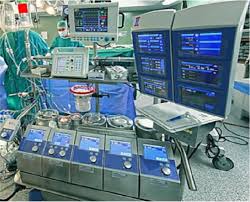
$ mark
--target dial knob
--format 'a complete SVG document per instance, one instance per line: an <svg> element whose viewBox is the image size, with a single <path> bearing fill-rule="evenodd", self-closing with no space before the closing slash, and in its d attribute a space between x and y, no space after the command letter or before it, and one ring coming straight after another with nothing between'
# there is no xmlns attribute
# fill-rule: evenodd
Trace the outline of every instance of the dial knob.
<svg viewBox="0 0 250 202"><path fill-rule="evenodd" d="M61 150L59 153L60 156L63 157L67 154L66 153L64 150Z"/></svg>
<svg viewBox="0 0 250 202"><path fill-rule="evenodd" d="M2 132L1 135L2 138L6 138L8 134L6 133L8 132Z"/></svg>
<svg viewBox="0 0 250 202"><path fill-rule="evenodd" d="M92 163L95 163L97 160L96 156L92 155L93 156L89 156L91 157L89 158Z"/></svg>
<svg viewBox="0 0 250 202"><path fill-rule="evenodd" d="M49 149L48 153L51 155L53 155L55 151L54 150L52 147L51 149Z"/></svg>
<svg viewBox="0 0 250 202"><path fill-rule="evenodd" d="M162 169L162 173L167 176L168 176L172 173L171 172L170 168L166 167L163 167Z"/></svg>
<svg viewBox="0 0 250 202"><path fill-rule="evenodd" d="M130 161L125 161L124 163L124 167L127 169L131 169L132 167L132 165Z"/></svg>
<svg viewBox="0 0 250 202"><path fill-rule="evenodd" d="M37 152L39 148L38 147L37 145L36 145L32 147L32 151L35 152Z"/></svg>

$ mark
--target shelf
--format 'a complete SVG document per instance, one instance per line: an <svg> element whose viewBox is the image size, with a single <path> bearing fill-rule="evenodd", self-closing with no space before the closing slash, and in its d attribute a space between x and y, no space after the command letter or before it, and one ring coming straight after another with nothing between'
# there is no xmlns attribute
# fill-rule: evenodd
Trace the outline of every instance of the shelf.
<svg viewBox="0 0 250 202"><path fill-rule="evenodd" d="M22 72L20 76L26 78L31 78L48 79L53 79L64 80L68 80L74 82L92 83L106 84L110 84L125 83L134 83L132 82L134 81L130 82L126 80L111 80L107 78L106 78L103 80L93 80L81 78L76 78L60 77L53 77L48 74L43 74L42 76L31 74L33 73L26 72Z"/></svg>

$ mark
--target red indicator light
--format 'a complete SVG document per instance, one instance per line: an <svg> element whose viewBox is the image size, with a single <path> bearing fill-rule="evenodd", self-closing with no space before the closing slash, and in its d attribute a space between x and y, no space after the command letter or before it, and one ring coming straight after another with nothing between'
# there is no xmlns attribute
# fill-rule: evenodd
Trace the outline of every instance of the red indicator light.
<svg viewBox="0 0 250 202"><path fill-rule="evenodd" d="M23 13L28 13L28 5L25 3L22 3L18 4L18 10L20 14Z"/></svg>

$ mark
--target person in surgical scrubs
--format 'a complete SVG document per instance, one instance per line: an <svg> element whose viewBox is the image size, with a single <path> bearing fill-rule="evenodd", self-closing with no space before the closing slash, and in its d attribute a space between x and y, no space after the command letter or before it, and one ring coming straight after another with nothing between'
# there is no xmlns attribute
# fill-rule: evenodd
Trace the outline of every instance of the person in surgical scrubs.
<svg viewBox="0 0 250 202"><path fill-rule="evenodd" d="M52 52L54 48L59 47L84 47L84 46L81 42L72 40L69 36L69 33L67 21L62 20L57 23L58 36L54 39L50 48L50 52Z"/></svg>

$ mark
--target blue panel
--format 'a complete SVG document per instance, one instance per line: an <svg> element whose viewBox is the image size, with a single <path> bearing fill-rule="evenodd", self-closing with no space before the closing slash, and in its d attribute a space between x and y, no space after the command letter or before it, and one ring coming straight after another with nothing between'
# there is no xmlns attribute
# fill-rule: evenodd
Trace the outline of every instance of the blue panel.
<svg viewBox="0 0 250 202"><path fill-rule="evenodd" d="M38 142L30 141L28 140L24 137L21 142L19 146L19 149L17 150L21 151L34 154L41 155L42 155L45 147L46 141ZM36 145L38 146L38 151L36 152L34 152L33 153L32 148L35 144Z"/></svg>
<svg viewBox="0 0 250 202"><path fill-rule="evenodd" d="M43 155L51 158L56 158L66 160L70 160L72 149L72 145L70 145L67 147L66 148L59 146L54 145L52 142L47 142L47 144L45 148L44 153ZM59 154L59 153L62 149L62 148L64 149L66 153L64 157L61 157ZM50 148L52 148L56 151L55 152L53 155L49 155L48 151L49 151Z"/></svg>
<svg viewBox="0 0 250 202"><path fill-rule="evenodd" d="M0 137L0 139L2 139L6 141L9 141L12 136L13 132L14 131L10 129L6 129L4 127L0 133L3 133L4 132L8 134L4 137Z"/></svg>
<svg viewBox="0 0 250 202"><path fill-rule="evenodd" d="M110 154L122 156L130 157L132 156L131 143L129 142L120 141L116 140L110 140Z"/></svg>
<svg viewBox="0 0 250 202"><path fill-rule="evenodd" d="M139 85L140 89L143 93L155 96L161 98L172 100L172 79L171 62L171 58L170 35L169 30L163 30L159 31L132 32L136 64L138 75L139 81Z"/></svg>
<svg viewBox="0 0 250 202"><path fill-rule="evenodd" d="M74 149L73 162L76 162L85 164L89 164L102 167L103 151L104 150L99 150L99 152L88 151L86 150L79 149L78 146L75 146ZM91 155L95 155L97 159L95 163L92 163L90 160L90 156L93 156Z"/></svg>
<svg viewBox="0 0 250 202"><path fill-rule="evenodd" d="M35 142L42 142L45 134L45 131L43 130L34 129L30 129L30 130L27 136L26 140L32 141Z"/></svg>
<svg viewBox="0 0 250 202"><path fill-rule="evenodd" d="M154 96L165 99L169 99L172 98L172 86L170 82L163 79L159 79L152 77L145 76L141 76L140 78L139 76L139 85L141 92Z"/></svg>
<svg viewBox="0 0 250 202"><path fill-rule="evenodd" d="M179 176L177 172L177 167L176 169L175 161L174 160L170 160L166 163L158 162L160 161L155 161L144 159L144 157L142 156L140 156L140 172L145 175L147 175L161 177L166 179L179 180ZM170 168L171 172L172 173L168 176L164 175L162 171L160 170L166 165Z"/></svg>
<svg viewBox="0 0 250 202"><path fill-rule="evenodd" d="M82 136L80 140L80 142L79 149L81 150L85 150L90 151L97 152L99 151L100 139L101 138L90 137Z"/></svg>
<svg viewBox="0 0 250 202"><path fill-rule="evenodd" d="M144 158L148 160L152 160L156 161L167 162L168 160L166 149L166 148L161 146L149 145L145 144L143 145L144 149Z"/></svg>
<svg viewBox="0 0 250 202"><path fill-rule="evenodd" d="M176 102L191 107L204 111L215 114L219 115L223 115L225 112L225 108L224 104L226 101L227 97L225 97L225 92L210 90L210 88L204 88L191 86L190 84L186 85L187 84L181 84L175 89L177 89L176 94Z"/></svg>
<svg viewBox="0 0 250 202"><path fill-rule="evenodd" d="M249 83L236 82L235 80L234 85L234 89L235 89L247 95L250 95L250 94L249 85L250 87Z"/></svg>
<svg viewBox="0 0 250 202"><path fill-rule="evenodd" d="M172 36L173 38L173 60L174 87L175 95L174 102L198 109L203 111L224 117L226 112L226 106L228 97L227 92L228 92L231 73L231 67L236 29L231 27L232 28L190 30L174 31Z"/></svg>
<svg viewBox="0 0 250 202"><path fill-rule="evenodd" d="M199 55L215 56L219 56L221 55L222 45L222 32L210 32L206 33L204 32L202 33L197 32L188 34L182 32L181 37L181 52L185 54L189 54L196 55L201 56Z"/></svg>
<svg viewBox="0 0 250 202"><path fill-rule="evenodd" d="M136 61L137 71L140 77L141 74L146 75L159 77L167 79L171 79L171 65L170 42L169 37L170 39L169 29L164 31L139 32L132 32L135 57Z"/></svg>
<svg viewBox="0 0 250 202"><path fill-rule="evenodd" d="M70 142L72 137L70 134L58 132L56 132L53 134L52 143L53 145L65 147L69 147Z"/></svg>
<svg viewBox="0 0 250 202"><path fill-rule="evenodd" d="M124 157L116 155L113 155L108 152L106 152L105 155L105 163L104 167L117 170L122 170L127 172L131 172L138 173L138 166L137 159L137 155L132 155L132 157ZM124 161L127 161L125 160L130 160L132 165L131 169L126 169L124 166Z"/></svg>
<svg viewBox="0 0 250 202"><path fill-rule="evenodd" d="M137 36L136 43L136 47L138 48L138 52L141 53L162 53L166 52L166 45L167 47L166 41L166 37L165 33L161 32L152 32L144 33L140 32L142 33L137 33L136 38Z"/></svg>

